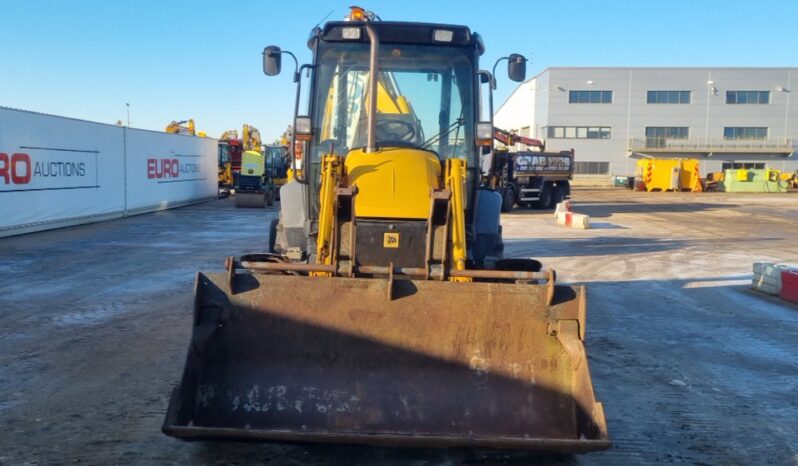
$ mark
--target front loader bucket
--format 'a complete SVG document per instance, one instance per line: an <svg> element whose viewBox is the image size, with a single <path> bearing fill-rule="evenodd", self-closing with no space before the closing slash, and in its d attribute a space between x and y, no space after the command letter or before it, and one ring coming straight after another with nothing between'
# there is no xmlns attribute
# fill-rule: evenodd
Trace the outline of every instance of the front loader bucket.
<svg viewBox="0 0 798 466"><path fill-rule="evenodd" d="M235 195L235 207L259 208L263 208L266 204L266 197L264 192L257 193L253 193L247 192L237 191Z"/></svg>
<svg viewBox="0 0 798 466"><path fill-rule="evenodd" d="M610 447L601 403L595 401L584 346L585 293L581 287L557 286L552 305L548 305L545 285L468 282L448 282L253 274L199 274L197 278L193 335L182 380L173 393L163 430L168 435L189 439L233 438L406 446L511 448L581 453Z"/></svg>

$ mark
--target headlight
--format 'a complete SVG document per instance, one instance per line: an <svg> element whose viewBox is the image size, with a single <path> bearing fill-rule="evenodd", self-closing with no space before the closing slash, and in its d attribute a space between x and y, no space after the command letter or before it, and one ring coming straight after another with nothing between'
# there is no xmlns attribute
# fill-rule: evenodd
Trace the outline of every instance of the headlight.
<svg viewBox="0 0 798 466"><path fill-rule="evenodd" d="M311 139L312 135L311 121L310 117L304 116L299 116L296 118L296 122L295 135L297 140L302 141L306 141Z"/></svg>
<svg viewBox="0 0 798 466"><path fill-rule="evenodd" d="M493 130L491 122L479 122L476 127L477 133L477 139L492 139L493 134Z"/></svg>
<svg viewBox="0 0 798 466"><path fill-rule="evenodd" d="M453 31L449 30L442 30L438 29L434 30L433 37L434 40L440 42L451 42L453 38Z"/></svg>
<svg viewBox="0 0 798 466"><path fill-rule="evenodd" d="M342 38L349 40L359 40L361 37L361 30L362 29L358 28L347 27L342 29Z"/></svg>

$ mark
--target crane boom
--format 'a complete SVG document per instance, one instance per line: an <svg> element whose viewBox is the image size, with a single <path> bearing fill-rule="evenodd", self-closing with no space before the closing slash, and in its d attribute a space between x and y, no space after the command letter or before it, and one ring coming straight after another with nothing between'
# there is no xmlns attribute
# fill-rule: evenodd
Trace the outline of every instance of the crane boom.
<svg viewBox="0 0 798 466"><path fill-rule="evenodd" d="M506 130L495 127L493 129L493 135L494 139L509 147L518 143L520 143L530 147L536 147L543 151L545 150L545 143L541 140L518 135Z"/></svg>

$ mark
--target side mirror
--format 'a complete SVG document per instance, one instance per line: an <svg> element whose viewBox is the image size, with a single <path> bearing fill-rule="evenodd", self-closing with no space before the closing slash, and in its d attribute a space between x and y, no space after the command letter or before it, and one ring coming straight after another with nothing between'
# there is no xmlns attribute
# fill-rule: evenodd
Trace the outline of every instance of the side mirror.
<svg viewBox="0 0 798 466"><path fill-rule="evenodd" d="M263 55L263 70L266 75L273 76L280 74L281 68L281 49L277 46L269 46L264 48Z"/></svg>
<svg viewBox="0 0 798 466"><path fill-rule="evenodd" d="M511 80L515 82L522 82L525 80L526 72L526 63L527 59L523 56L519 54L510 54L508 62L508 75Z"/></svg>

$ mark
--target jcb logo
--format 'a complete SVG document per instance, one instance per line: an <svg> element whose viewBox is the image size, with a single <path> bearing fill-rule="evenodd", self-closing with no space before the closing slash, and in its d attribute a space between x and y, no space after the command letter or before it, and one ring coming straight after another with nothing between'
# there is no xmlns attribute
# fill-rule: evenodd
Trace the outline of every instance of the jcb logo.
<svg viewBox="0 0 798 466"><path fill-rule="evenodd" d="M28 184L31 180L32 172L30 155L22 153L15 153L9 157L8 153L0 153L0 177L6 185L11 184L19 185L24 184Z"/></svg>
<svg viewBox="0 0 798 466"><path fill-rule="evenodd" d="M384 248L399 248L399 233L393 232L385 232L384 235Z"/></svg>

